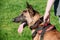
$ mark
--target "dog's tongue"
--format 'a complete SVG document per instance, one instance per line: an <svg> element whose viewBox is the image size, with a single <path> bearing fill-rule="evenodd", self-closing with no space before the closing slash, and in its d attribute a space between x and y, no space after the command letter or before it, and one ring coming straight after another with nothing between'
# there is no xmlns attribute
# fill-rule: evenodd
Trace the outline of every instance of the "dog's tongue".
<svg viewBox="0 0 60 40"><path fill-rule="evenodd" d="M21 23L23 24L20 24L18 29L18 33L22 33L23 29L23 27L25 23Z"/></svg>

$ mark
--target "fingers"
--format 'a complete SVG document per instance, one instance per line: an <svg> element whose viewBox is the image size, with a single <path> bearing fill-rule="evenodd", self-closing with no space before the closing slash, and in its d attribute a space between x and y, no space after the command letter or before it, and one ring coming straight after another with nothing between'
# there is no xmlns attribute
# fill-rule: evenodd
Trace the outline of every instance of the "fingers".
<svg viewBox="0 0 60 40"><path fill-rule="evenodd" d="M50 23L50 16L47 21L47 23Z"/></svg>
<svg viewBox="0 0 60 40"><path fill-rule="evenodd" d="M43 19L44 23L49 23L50 21L50 17L49 13L45 13L44 18Z"/></svg>
<svg viewBox="0 0 60 40"><path fill-rule="evenodd" d="M49 23L50 21L50 17L49 17L45 19L44 18L44 23Z"/></svg>

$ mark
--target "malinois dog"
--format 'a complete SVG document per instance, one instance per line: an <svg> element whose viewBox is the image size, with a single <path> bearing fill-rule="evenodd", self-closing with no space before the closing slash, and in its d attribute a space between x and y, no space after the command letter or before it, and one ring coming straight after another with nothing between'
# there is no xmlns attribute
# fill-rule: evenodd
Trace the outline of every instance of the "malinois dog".
<svg viewBox="0 0 60 40"><path fill-rule="evenodd" d="M60 32L59 32L54 28L56 27L51 28L51 30L46 31L52 24L49 23L46 25L41 24L43 23L43 16L40 15L38 11L37 13L37 11L33 9L31 5L27 3L27 9L23 10L21 14L22 15L18 15L20 16L14 18L13 22L17 22L17 23L21 22L20 27L19 25L18 32L22 33L20 32L22 32L24 27L27 26L31 29L32 33L32 40L60 40ZM41 31L41 33L38 32ZM46 26L46 27L45 28L45 26Z"/></svg>

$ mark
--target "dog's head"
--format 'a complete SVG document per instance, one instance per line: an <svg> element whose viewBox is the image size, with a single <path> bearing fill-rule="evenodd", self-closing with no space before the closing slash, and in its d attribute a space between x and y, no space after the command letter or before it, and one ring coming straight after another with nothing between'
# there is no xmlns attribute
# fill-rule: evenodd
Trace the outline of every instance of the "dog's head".
<svg viewBox="0 0 60 40"><path fill-rule="evenodd" d="M17 23L21 22L22 23L20 24L25 23L29 26L33 25L39 18L40 17L39 13L35 10L33 9L31 5L27 3L27 8L26 9L22 11L21 15L19 15L19 16L14 18L13 22L17 22Z"/></svg>

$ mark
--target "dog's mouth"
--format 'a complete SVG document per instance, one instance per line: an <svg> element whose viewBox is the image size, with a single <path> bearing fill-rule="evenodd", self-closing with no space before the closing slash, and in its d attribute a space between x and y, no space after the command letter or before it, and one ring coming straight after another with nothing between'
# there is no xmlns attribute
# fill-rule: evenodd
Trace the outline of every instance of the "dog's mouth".
<svg viewBox="0 0 60 40"><path fill-rule="evenodd" d="M28 21L22 21L24 22L20 22L22 23L20 24L18 29L18 33L22 33L24 27L28 25L27 22Z"/></svg>
<svg viewBox="0 0 60 40"><path fill-rule="evenodd" d="M22 21L20 25L23 24L24 24L23 27L27 26L27 24L28 26L27 21Z"/></svg>
<svg viewBox="0 0 60 40"><path fill-rule="evenodd" d="M22 33L24 26L26 23L25 22L21 24L20 24L18 29L18 33Z"/></svg>

